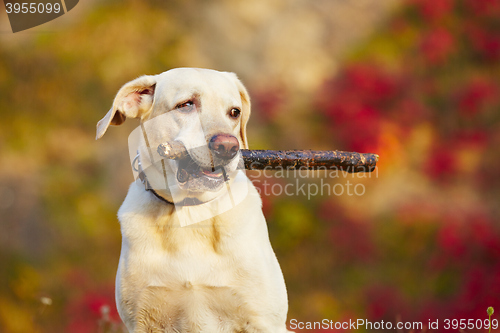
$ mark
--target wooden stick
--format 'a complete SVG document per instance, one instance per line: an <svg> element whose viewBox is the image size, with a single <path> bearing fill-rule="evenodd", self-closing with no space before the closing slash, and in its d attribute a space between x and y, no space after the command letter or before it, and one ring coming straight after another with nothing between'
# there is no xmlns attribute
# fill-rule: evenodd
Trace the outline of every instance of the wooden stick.
<svg viewBox="0 0 500 333"><path fill-rule="evenodd" d="M375 154L368 154L352 152L333 151L293 150L254 150L240 149L246 170L279 170L283 169L294 170L342 170L350 173L365 172L371 172L375 169L379 156ZM188 153L183 144L174 140L173 142L163 143L158 146L158 152L162 157L170 159L180 159L187 157Z"/></svg>
<svg viewBox="0 0 500 333"><path fill-rule="evenodd" d="M173 160L181 159L185 157L187 157L188 154L187 150L183 144L179 141L172 141L170 142L162 143L158 146L157 150L160 156L161 156L168 159L175 159Z"/></svg>
<svg viewBox="0 0 500 333"><path fill-rule="evenodd" d="M353 152L333 151L294 150L281 151L280 150L240 150L247 170L273 170L286 169L293 170L297 169L304 170L343 170L351 173L362 172L371 172L375 169L378 159L378 155L374 154L365 154Z"/></svg>

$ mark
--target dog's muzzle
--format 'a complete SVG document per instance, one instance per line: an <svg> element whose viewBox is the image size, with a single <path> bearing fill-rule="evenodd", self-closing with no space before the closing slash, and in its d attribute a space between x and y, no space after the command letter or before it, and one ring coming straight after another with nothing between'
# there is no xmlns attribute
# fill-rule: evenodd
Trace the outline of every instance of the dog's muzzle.
<svg viewBox="0 0 500 333"><path fill-rule="evenodd" d="M202 163L198 160L200 155L205 155L196 150L199 148L188 150L182 145L177 142L174 142L161 145L158 149L160 153L162 147L165 154L165 148L176 146L174 151L185 150L185 153L180 154L178 160L178 168L176 176L178 182L181 187L185 189L197 192L204 191L217 191L223 183L229 179L227 174L233 170L226 170L229 163L231 163L238 153L239 149L239 143L236 137L228 134L217 134L211 138L208 145L210 157L210 161L205 161Z"/></svg>

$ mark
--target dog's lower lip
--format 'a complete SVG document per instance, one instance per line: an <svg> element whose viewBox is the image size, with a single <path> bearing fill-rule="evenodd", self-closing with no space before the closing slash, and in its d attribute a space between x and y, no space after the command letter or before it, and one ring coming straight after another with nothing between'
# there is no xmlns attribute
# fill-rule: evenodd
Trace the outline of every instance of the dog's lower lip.
<svg viewBox="0 0 500 333"><path fill-rule="evenodd" d="M222 177L222 173L221 169L217 169L213 172L212 170L205 169L201 169L201 172L205 175L209 177L215 178L219 178Z"/></svg>
<svg viewBox="0 0 500 333"><path fill-rule="evenodd" d="M223 166L210 167L208 166L202 166L197 163L189 156L184 159L179 161L177 173L177 181L181 184L186 184L188 181L197 179L198 178L205 178L211 181L221 181L224 177L224 173Z"/></svg>

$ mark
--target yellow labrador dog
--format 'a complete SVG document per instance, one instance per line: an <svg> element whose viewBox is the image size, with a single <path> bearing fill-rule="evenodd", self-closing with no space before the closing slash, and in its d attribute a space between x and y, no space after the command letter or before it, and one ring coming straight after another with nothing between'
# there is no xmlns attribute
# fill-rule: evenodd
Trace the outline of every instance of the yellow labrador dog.
<svg viewBox="0 0 500 333"><path fill-rule="evenodd" d="M239 148L247 148L246 125L250 115L250 101L247 91L234 73L192 68L178 68L153 76L142 76L124 85L117 94L110 110L97 125L97 138L101 138L110 125L120 125L127 118L138 118L140 122L137 143L136 169L140 179L132 183L126 198L118 212L123 241L116 281L116 298L119 314L130 332L204 332L213 333L260 332L279 333L286 332L287 296L283 275L269 240L266 222L261 209L262 203L258 192L238 167ZM156 147L163 142L180 142L189 152L188 156L178 161L163 160L156 154Z"/></svg>

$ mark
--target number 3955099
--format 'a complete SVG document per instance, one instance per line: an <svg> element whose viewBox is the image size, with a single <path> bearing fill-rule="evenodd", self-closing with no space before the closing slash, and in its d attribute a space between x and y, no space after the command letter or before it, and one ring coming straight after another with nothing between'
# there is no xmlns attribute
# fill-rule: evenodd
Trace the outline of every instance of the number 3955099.
<svg viewBox="0 0 500 333"><path fill-rule="evenodd" d="M462 329L460 330L469 329L490 329L490 323L489 319L476 319L478 320L468 319L470 320L463 319L457 320L459 319L444 319L444 329L455 329L453 330ZM491 328L496 329L500 326L497 319L493 319L491 322Z"/></svg>
<svg viewBox="0 0 500 333"><path fill-rule="evenodd" d="M37 13L59 13L61 10L61 3L43 3L5 3L7 14L14 13L21 13L25 14L32 13L32 14Z"/></svg>

